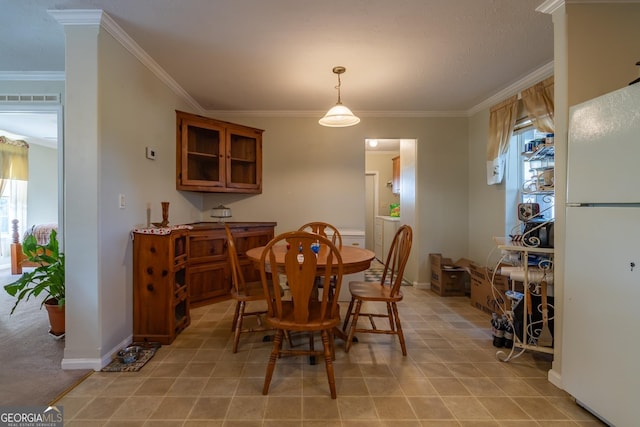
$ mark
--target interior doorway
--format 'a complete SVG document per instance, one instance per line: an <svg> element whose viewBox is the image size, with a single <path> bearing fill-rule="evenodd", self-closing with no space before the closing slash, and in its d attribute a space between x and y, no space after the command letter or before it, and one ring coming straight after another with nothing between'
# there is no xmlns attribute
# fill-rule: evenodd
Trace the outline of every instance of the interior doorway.
<svg viewBox="0 0 640 427"><path fill-rule="evenodd" d="M57 223L61 247L63 243L63 234L62 230L63 218L62 202L63 198L63 165L62 142L63 127L62 106L59 102L26 102L22 103L0 103L0 130L2 134L12 139L23 139L29 144L29 181L27 185L27 218L24 224L19 224L19 235L23 235L25 230L32 225L53 222ZM10 245L11 241L12 230L10 219L7 224L2 224L2 244ZM10 252L3 250L0 259L0 267L8 267L10 263Z"/></svg>
<svg viewBox="0 0 640 427"><path fill-rule="evenodd" d="M400 202L400 223L409 225L417 232L416 198L417 170L417 139L399 139L377 139L373 145L370 138L365 140L365 188L366 192L365 203L365 245L367 249L374 250L375 244L375 217L389 215L389 202ZM392 157L400 156L400 194L393 199L391 185L393 172ZM408 264L406 277L411 280L417 280L417 269Z"/></svg>

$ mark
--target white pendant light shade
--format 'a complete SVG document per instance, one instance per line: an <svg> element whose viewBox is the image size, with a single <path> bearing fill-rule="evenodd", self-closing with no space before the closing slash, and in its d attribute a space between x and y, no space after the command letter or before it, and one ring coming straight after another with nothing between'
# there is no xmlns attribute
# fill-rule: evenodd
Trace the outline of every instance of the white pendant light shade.
<svg viewBox="0 0 640 427"><path fill-rule="evenodd" d="M338 66L333 68L333 72L338 75L338 84L336 88L338 91L338 97L337 104L334 106L319 120L319 124L329 127L346 127L358 124L361 119L354 115L350 109L341 103L340 89L341 85L340 75L346 71L345 67Z"/></svg>
<svg viewBox="0 0 640 427"><path fill-rule="evenodd" d="M319 122L321 125L329 127L346 127L358 124L360 122L360 118L354 115L349 108L341 104L337 104L331 108Z"/></svg>

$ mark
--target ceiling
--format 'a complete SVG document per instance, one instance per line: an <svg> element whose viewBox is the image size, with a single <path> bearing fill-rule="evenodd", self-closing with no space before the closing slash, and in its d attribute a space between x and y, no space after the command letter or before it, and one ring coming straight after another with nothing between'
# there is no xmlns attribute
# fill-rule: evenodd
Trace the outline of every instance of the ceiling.
<svg viewBox="0 0 640 427"><path fill-rule="evenodd" d="M553 61L553 29L551 16L535 10L542 0L200 0L2 0L0 19L0 76L28 72L64 72L64 28L46 11L50 9L101 9L197 102L208 115L217 113L314 116L320 118L337 100L337 80L331 69L338 65L346 67L341 90L342 102L360 116L427 116L464 114L497 93Z"/></svg>

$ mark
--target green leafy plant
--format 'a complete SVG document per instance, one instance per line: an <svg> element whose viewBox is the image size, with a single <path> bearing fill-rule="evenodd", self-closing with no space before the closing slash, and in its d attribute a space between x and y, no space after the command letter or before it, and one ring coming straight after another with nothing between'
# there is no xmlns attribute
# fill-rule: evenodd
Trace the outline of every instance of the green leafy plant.
<svg viewBox="0 0 640 427"><path fill-rule="evenodd" d="M38 265L31 271L25 272L14 282L4 286L6 292L18 299L11 310L11 315L22 300L27 301L32 297L44 296L40 307L51 300L55 300L58 306L65 306L65 261L64 254L59 252L59 245L56 231L52 229L48 244L44 245L39 244L33 235L27 236L23 243L23 252L26 260Z"/></svg>

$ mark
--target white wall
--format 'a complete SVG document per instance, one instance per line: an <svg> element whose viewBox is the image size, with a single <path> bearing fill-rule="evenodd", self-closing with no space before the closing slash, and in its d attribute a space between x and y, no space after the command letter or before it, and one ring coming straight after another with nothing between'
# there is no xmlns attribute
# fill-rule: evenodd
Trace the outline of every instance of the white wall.
<svg viewBox="0 0 640 427"><path fill-rule="evenodd" d="M28 208L27 217L27 224L20 224L21 233L33 225L47 223L58 223L58 150L53 148L46 147L31 143L29 150L29 180L27 194L27 204Z"/></svg>
<svg viewBox="0 0 640 427"><path fill-rule="evenodd" d="M67 96L64 145L65 159L65 202L67 314L66 342L63 368L100 368L109 361L112 353L131 339L132 329L132 245L130 233L133 228L146 223L146 204L151 202L154 220L160 219L160 201L171 201L170 218L171 223L182 223L199 219L201 208L201 196L181 195L175 189L175 108L187 110L188 106L109 34L95 25L65 27L67 46ZM155 162L145 158L146 145L155 147L158 154ZM126 208L118 209L118 194L125 194Z"/></svg>

